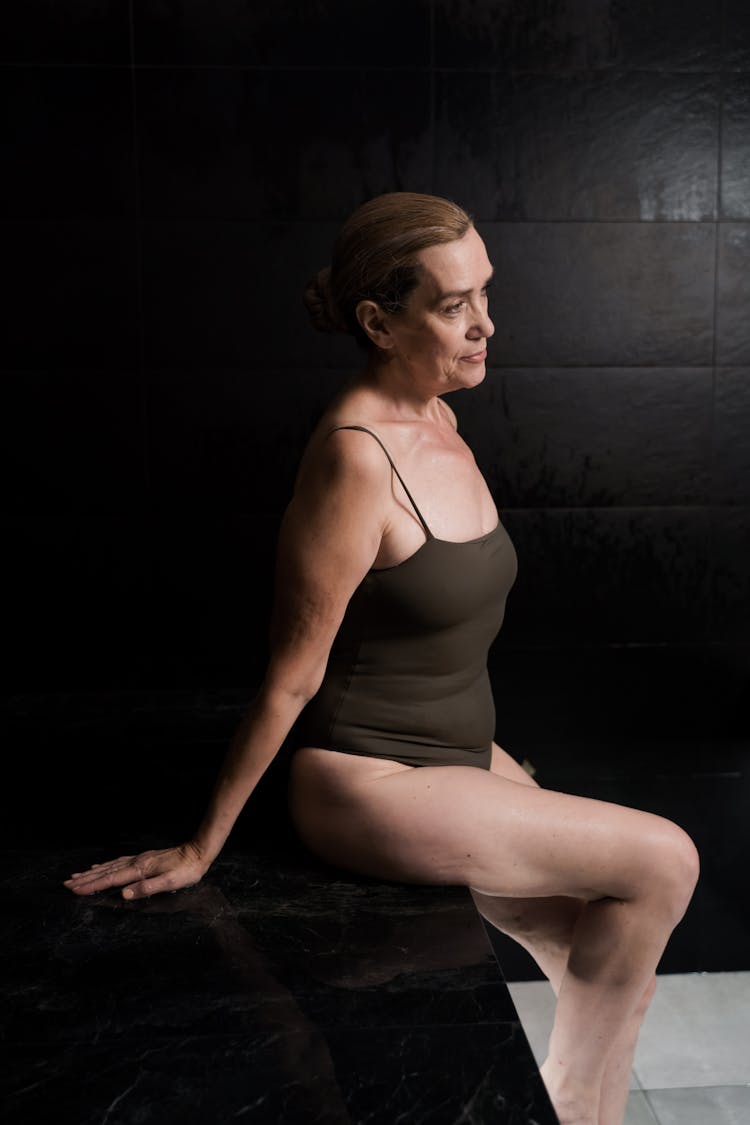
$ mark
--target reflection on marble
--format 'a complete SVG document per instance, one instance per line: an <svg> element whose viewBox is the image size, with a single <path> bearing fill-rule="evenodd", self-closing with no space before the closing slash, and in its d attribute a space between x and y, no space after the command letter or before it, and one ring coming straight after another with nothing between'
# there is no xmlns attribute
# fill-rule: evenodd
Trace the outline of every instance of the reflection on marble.
<svg viewBox="0 0 750 1125"><path fill-rule="evenodd" d="M52 1121L57 1125L221 1125L234 1119L262 1123L480 1123L553 1125L556 1120L479 916L466 890L381 883L340 873L293 849L283 854L252 855L229 848L198 887L146 901L126 904L116 892L77 900L60 885L63 877L91 861L91 849L32 851L5 856L2 890L6 906L3 940L6 974L0 1016L8 1066L5 1125Z"/></svg>

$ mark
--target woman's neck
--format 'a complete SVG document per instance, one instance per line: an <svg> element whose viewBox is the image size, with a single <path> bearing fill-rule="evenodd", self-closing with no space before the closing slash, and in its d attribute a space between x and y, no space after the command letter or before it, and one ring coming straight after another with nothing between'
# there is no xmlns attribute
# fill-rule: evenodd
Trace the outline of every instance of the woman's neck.
<svg viewBox="0 0 750 1125"><path fill-rule="evenodd" d="M418 386L410 373L406 372L395 362L381 362L371 359L362 374L356 381L363 388L373 393L393 411L395 420L438 421L442 418L437 389L433 387L429 388Z"/></svg>

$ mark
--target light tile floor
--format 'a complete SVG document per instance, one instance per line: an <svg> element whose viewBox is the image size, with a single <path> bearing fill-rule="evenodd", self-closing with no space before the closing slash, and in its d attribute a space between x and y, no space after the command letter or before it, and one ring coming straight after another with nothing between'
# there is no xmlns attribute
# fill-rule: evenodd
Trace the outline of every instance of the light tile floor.
<svg viewBox="0 0 750 1125"><path fill-rule="evenodd" d="M661 975L657 991L641 1031L635 1061L625 1125L750 1125L750 972ZM511 982L508 986L537 1062L543 1062L553 1017L554 999L550 986L545 981Z"/></svg>

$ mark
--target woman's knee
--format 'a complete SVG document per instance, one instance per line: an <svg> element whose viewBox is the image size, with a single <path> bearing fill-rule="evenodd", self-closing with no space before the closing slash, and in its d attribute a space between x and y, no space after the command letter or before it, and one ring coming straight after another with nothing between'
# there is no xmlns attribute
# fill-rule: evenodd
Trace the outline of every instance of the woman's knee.
<svg viewBox="0 0 750 1125"><path fill-rule="evenodd" d="M682 918L692 897L700 872L700 858L694 842L686 832L676 824L666 819L662 819L657 843L656 866L659 877L659 888L662 905L673 917L674 925Z"/></svg>

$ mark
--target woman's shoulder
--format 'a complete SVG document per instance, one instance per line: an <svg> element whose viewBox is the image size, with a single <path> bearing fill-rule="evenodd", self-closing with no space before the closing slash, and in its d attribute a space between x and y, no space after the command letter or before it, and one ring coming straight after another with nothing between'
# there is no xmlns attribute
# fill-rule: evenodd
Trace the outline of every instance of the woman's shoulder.
<svg viewBox="0 0 750 1125"><path fill-rule="evenodd" d="M328 405L318 421L308 441L304 454L331 460L367 464L372 458L372 447L378 448L371 438L363 440L362 430L368 430L372 433L382 437L379 431L385 428L377 397L357 379L353 379L343 388Z"/></svg>
<svg viewBox="0 0 750 1125"><path fill-rule="evenodd" d="M380 475L391 457L400 461L411 456L427 437L421 421L390 416L393 412L371 390L355 383L344 389L329 405L312 432L302 459L301 469L315 465L352 472ZM438 398L438 409L453 430L458 430L456 415L443 399Z"/></svg>
<svg viewBox="0 0 750 1125"><path fill-rule="evenodd" d="M319 421L309 439L301 458L298 475L298 482L314 479L325 481L329 485L335 481L347 478L361 482L382 483L389 468L387 460L377 441L363 432L379 437L377 424L371 420L349 412L326 411Z"/></svg>

